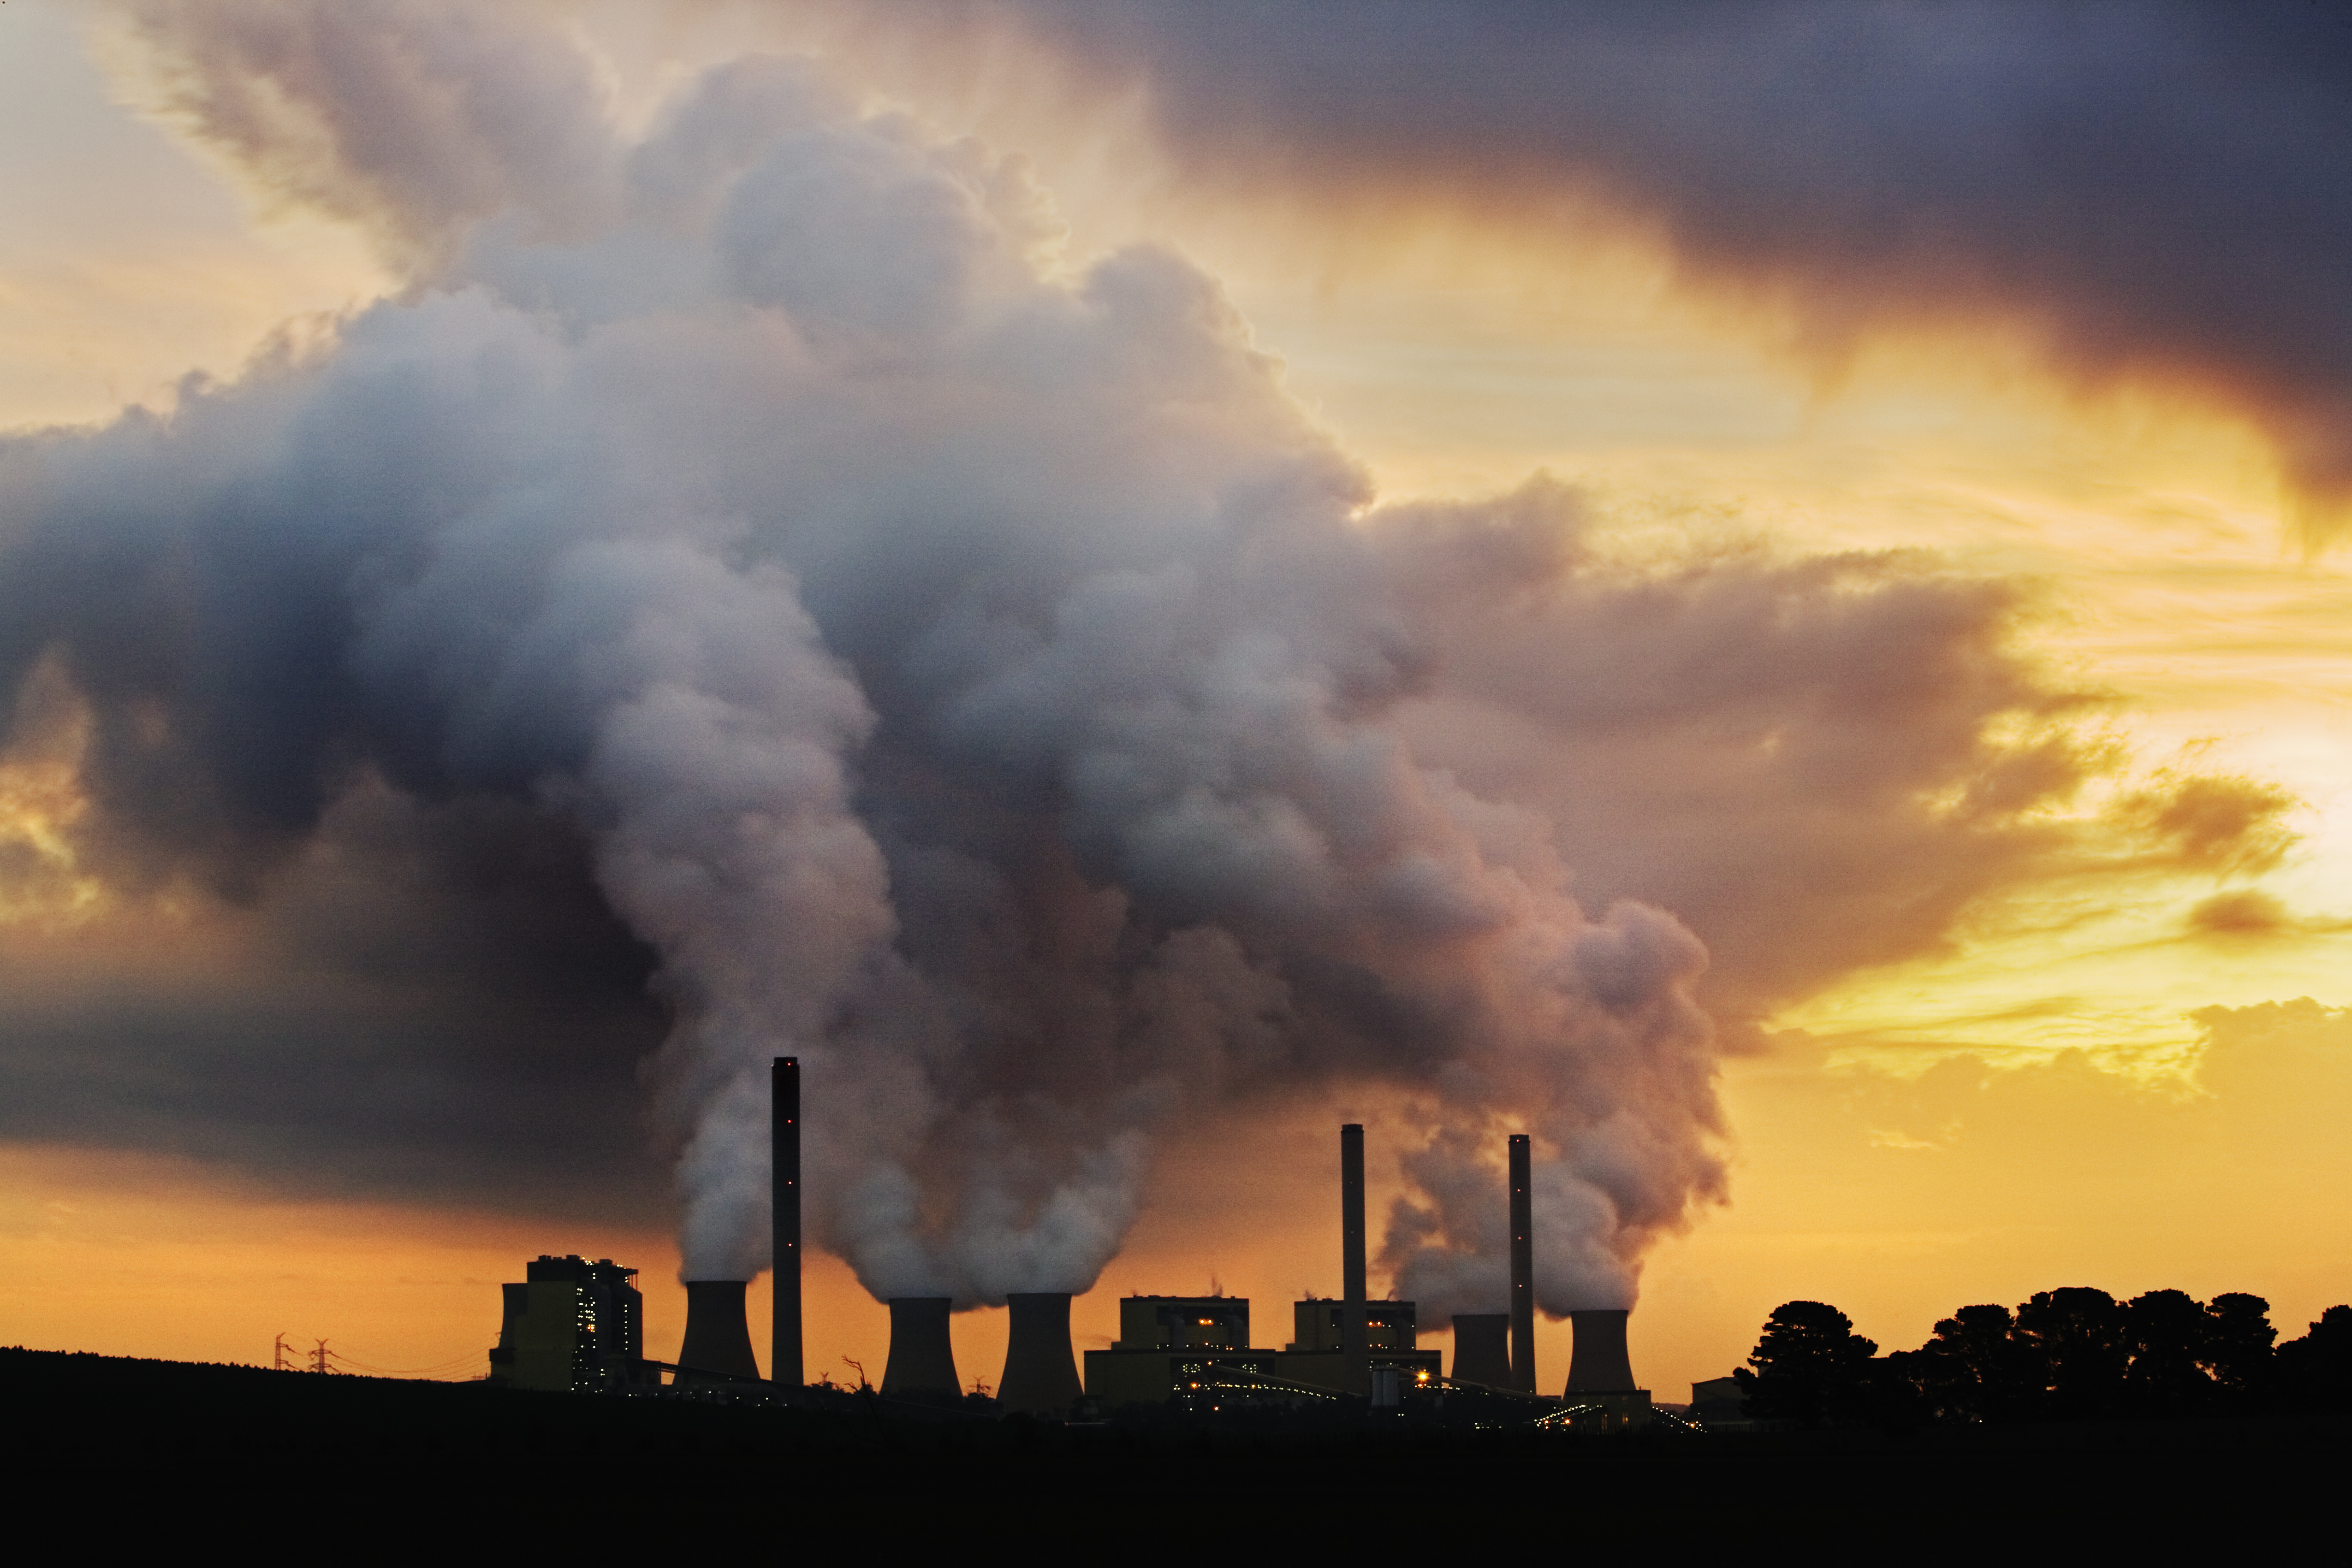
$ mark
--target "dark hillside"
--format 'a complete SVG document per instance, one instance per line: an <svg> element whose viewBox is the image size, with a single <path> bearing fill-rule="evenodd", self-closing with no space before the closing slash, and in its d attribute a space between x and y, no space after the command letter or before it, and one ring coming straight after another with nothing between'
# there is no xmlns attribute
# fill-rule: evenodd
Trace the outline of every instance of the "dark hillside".
<svg viewBox="0 0 2352 1568"><path fill-rule="evenodd" d="M677 1531L818 1544L887 1538L898 1545L1025 1540L1061 1557L1328 1545L1369 1551L1554 1537L1567 1543L1743 1554L1779 1541L1818 1552L2006 1543L2111 1548L2119 1541L2268 1540L2331 1505L2352 1448L2352 1425L2307 1418L1927 1429L1897 1438L1854 1427L1765 1434L1609 1437L1422 1431L1369 1425L1302 1432L1168 1426L1140 1428L892 1416L847 1396L828 1411L557 1394L0 1349L0 1462L20 1500L127 1529L201 1527L242 1542L368 1522L372 1541L527 1540L542 1529L657 1542Z"/></svg>

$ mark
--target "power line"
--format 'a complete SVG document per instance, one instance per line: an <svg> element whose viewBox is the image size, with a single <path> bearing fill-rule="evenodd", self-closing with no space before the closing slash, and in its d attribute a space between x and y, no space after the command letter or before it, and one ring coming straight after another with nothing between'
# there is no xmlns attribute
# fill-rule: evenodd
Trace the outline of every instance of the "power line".
<svg viewBox="0 0 2352 1568"><path fill-rule="evenodd" d="M296 1351L288 1343L289 1335L282 1331L275 1336L272 1364L276 1370L328 1374L348 1373L377 1376L443 1380L483 1358L482 1351L467 1351L423 1366L404 1368L380 1366L333 1348L329 1338L314 1338L314 1349L307 1353Z"/></svg>
<svg viewBox="0 0 2352 1568"><path fill-rule="evenodd" d="M330 1352L331 1359L340 1365L373 1375L427 1378L463 1367L481 1358L483 1353L478 1351L465 1353L425 1366L400 1369L381 1367L364 1362L344 1353Z"/></svg>

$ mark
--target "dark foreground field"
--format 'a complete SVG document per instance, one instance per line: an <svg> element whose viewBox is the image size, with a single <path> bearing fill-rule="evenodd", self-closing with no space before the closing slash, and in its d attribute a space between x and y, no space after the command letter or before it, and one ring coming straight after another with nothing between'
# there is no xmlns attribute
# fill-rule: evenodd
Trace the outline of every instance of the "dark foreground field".
<svg viewBox="0 0 2352 1568"><path fill-rule="evenodd" d="M2330 1419L1925 1430L1898 1439L1863 1431L1597 1437L1504 1431L1443 1432L1347 1421L1311 1432L1166 1425L1066 1427L1027 1420L911 1420L850 1399L825 1412L574 1396L0 1349L0 1473L19 1521L63 1520L118 1545L132 1539L316 1544L374 1560L479 1542L621 1543L973 1549L1152 1561L1346 1550L1369 1555L1517 1545L1572 1552L1605 1547L1706 1558L1944 1558L1983 1551L2108 1557L2123 1547L2265 1549L2341 1513L2352 1476L2352 1426Z"/></svg>

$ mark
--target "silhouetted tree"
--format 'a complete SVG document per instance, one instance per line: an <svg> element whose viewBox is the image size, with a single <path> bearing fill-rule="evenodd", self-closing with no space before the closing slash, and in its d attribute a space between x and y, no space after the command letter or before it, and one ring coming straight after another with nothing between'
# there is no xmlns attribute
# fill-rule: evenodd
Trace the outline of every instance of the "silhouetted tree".
<svg viewBox="0 0 2352 1568"><path fill-rule="evenodd" d="M2273 1385L2278 1401L2288 1408L2341 1409L2352 1406L2352 1306L2339 1305L2328 1307L2302 1338L2278 1344L2274 1354Z"/></svg>
<svg viewBox="0 0 2352 1568"><path fill-rule="evenodd" d="M2013 1339L2014 1318L2009 1308L1996 1304L1968 1305L1937 1324L1934 1334L1910 1363L1923 1399L1936 1419L1968 1422L2014 1419L2033 1410L2042 1393L2034 1357Z"/></svg>
<svg viewBox="0 0 2352 1568"><path fill-rule="evenodd" d="M1853 1382L1831 1412L1833 1416L1857 1418L1888 1434L1904 1435L1936 1418L1937 1411L1924 1391L1926 1369L1923 1351L1898 1351L1864 1362L1855 1368Z"/></svg>
<svg viewBox="0 0 2352 1568"><path fill-rule="evenodd" d="M2033 1377L2042 1392L2039 1404L2042 1413L2063 1419L2109 1415L2118 1405L2133 1350L2126 1309L2104 1290L2075 1287L2037 1293L2017 1310L2014 1337L2031 1354Z"/></svg>
<svg viewBox="0 0 2352 1568"><path fill-rule="evenodd" d="M2124 1307L2131 1355L2124 1375L2123 1407L2134 1414L2147 1416L2179 1416L2200 1413L2212 1406L2216 1386L2205 1368L2212 1322L2205 1305L2181 1291L2168 1289L2149 1291L2133 1299Z"/></svg>
<svg viewBox="0 0 2352 1568"><path fill-rule="evenodd" d="M2204 1304L2179 1290L2154 1290L2122 1304L2102 1291L2078 1287L2038 1293L2014 1312L1994 1304L1968 1306L1940 1322L1921 1350L1884 1358L1870 1373L1873 1408L1901 1412L1887 1378L1896 1376L1916 1392L1913 1408L1928 1419L1967 1421L2128 1415L2175 1416L2259 1408L2277 1396L2282 1381L2329 1404L2352 1405L2352 1308L2332 1309L2304 1340L2272 1350L2276 1336L2262 1297L2232 1291Z"/></svg>
<svg viewBox="0 0 2352 1568"><path fill-rule="evenodd" d="M1875 1343L1853 1333L1850 1319L1834 1308L1820 1301L1790 1301L1775 1308L1746 1367L1734 1371L1747 1413L1756 1417L1816 1423L1824 1419L1857 1416L1865 1369L1878 1350Z"/></svg>
<svg viewBox="0 0 2352 1568"><path fill-rule="evenodd" d="M2228 1292L2216 1296L2207 1308L2208 1321L2200 1361L2222 1396L2220 1403L2234 1408L2252 1408L2268 1397L2274 1373L2275 1328L2269 1322L2267 1301L2244 1292Z"/></svg>

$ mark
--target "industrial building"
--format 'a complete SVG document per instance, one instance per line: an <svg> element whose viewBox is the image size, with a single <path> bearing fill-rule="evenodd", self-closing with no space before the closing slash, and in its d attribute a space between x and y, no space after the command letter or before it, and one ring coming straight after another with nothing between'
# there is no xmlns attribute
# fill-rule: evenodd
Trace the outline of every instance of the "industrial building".
<svg viewBox="0 0 2352 1568"><path fill-rule="evenodd" d="M1160 1405L1205 1383L1293 1385L1336 1394L1346 1393L1345 1301L1314 1297L1294 1303L1294 1338L1279 1350L1250 1345L1250 1303L1245 1298L1141 1295L1120 1300L1120 1335L1110 1348L1086 1352L1086 1393L1108 1410L1139 1405ZM1382 1369L1391 1369L1399 1385L1434 1383L1441 1375L1441 1355L1418 1350L1414 1302L1365 1302L1367 1385L1356 1393L1368 1393Z"/></svg>
<svg viewBox="0 0 2352 1568"><path fill-rule="evenodd" d="M1194 1384L1277 1377L1279 1352L1250 1348L1249 1301L1237 1296L1182 1297L1147 1295L1121 1299L1119 1337L1108 1350L1088 1350L1085 1355L1085 1393L1108 1411L1138 1405L1160 1406Z"/></svg>
<svg viewBox="0 0 2352 1568"><path fill-rule="evenodd" d="M591 1262L575 1255L544 1255L527 1264L525 1282L502 1284L504 1312L498 1343L489 1353L489 1383L511 1387L549 1390L602 1390L645 1380L642 1337L643 1301L631 1281L637 1271L604 1259Z"/></svg>
<svg viewBox="0 0 2352 1568"><path fill-rule="evenodd" d="M1690 1419L1708 1428L1721 1430L1750 1430L1761 1424L1747 1415L1744 1392L1733 1375L1692 1383L1691 1401L1685 1412Z"/></svg>
<svg viewBox="0 0 2352 1568"><path fill-rule="evenodd" d="M1206 1388L1248 1387L1276 1397L1366 1399L1374 1410L1399 1407L1404 1390L1444 1387L1440 1354L1419 1349L1415 1302L1368 1300L1363 1128L1352 1123L1340 1128L1342 1296L1294 1302L1292 1338L1279 1350L1254 1346L1246 1298L1138 1295L1121 1299L1118 1339L1085 1355L1084 1380L1072 1348L1069 1292L1012 1292L1006 1360L994 1403L1001 1410L1062 1418L1085 1396L1104 1409L1160 1406ZM666 1369L709 1397L739 1397L761 1380L747 1329L745 1281L688 1280L685 1340L675 1365L643 1358L641 1297L628 1281L636 1271L601 1260L544 1256L529 1265L525 1283L505 1285L505 1313L489 1379L513 1387L590 1390L656 1384ZM1508 1138L1509 1311L1455 1316L1455 1385L1534 1396L1531 1145L1524 1134ZM795 1059L777 1058L772 1074L776 1383L771 1387L799 1388L802 1356L799 1082ZM1651 1396L1635 1386L1627 1354L1625 1310L1573 1311L1573 1353L1564 1396L1543 1421L1585 1429L1621 1430L1647 1421ZM945 1296L890 1299L891 1342L881 1395L920 1402L963 1401L949 1330L954 1302Z"/></svg>
<svg viewBox="0 0 2352 1568"><path fill-rule="evenodd" d="M1365 1392L1350 1386L1347 1379L1346 1301L1312 1297L1294 1304L1294 1336L1280 1356L1277 1374L1282 1379L1339 1392ZM1385 1301L1363 1302L1364 1357L1368 1373L1384 1367L1394 1368L1403 1385L1435 1381L1443 1375L1440 1353L1417 1349L1416 1306L1412 1301Z"/></svg>

